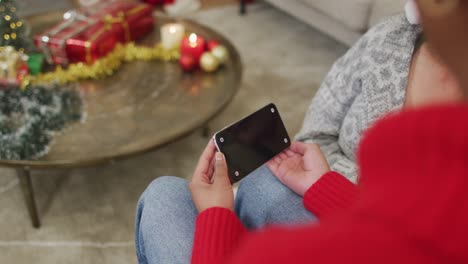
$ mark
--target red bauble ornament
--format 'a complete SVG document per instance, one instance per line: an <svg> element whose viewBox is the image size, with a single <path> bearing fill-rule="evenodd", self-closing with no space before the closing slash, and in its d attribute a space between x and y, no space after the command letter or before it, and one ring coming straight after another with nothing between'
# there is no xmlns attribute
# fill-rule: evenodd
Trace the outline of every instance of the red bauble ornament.
<svg viewBox="0 0 468 264"><path fill-rule="evenodd" d="M220 45L220 43L216 40L209 40L206 45L206 49L211 52L214 48Z"/></svg>
<svg viewBox="0 0 468 264"><path fill-rule="evenodd" d="M192 71L196 69L198 65L197 61L192 55L188 54L182 54L179 60L179 63L181 67L183 70L188 72Z"/></svg>
<svg viewBox="0 0 468 264"><path fill-rule="evenodd" d="M30 72L30 71L26 63L22 63L24 64L21 64L17 71L17 73L16 78L18 83L22 83L21 82Z"/></svg>

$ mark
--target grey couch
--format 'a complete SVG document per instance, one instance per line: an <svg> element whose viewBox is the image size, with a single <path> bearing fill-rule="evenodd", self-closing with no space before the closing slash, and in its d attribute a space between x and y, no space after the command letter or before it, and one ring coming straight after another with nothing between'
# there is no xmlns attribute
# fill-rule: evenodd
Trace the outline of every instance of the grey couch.
<svg viewBox="0 0 468 264"><path fill-rule="evenodd" d="M339 41L351 46L355 41L373 25L383 18L403 11L406 0L266 0L266 1L292 15L331 36Z"/></svg>

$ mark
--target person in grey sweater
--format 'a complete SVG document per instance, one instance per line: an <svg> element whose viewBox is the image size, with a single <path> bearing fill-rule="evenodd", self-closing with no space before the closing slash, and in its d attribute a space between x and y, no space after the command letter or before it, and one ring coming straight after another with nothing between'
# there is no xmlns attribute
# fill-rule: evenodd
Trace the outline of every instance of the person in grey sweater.
<svg viewBox="0 0 468 264"><path fill-rule="evenodd" d="M340 59L334 65L314 98L305 118L303 127L297 136L297 140L318 144L320 149L314 147L315 151L295 165L313 174L315 169L306 162L318 158L323 159L322 151L325 155L331 169L344 174L350 181L357 182L355 159L355 154L359 141L369 126L389 112L424 104L452 102L463 97L455 78L431 51L427 44L422 41L420 26L409 23L405 16L399 15L388 19L370 30ZM160 177L151 183L142 195L138 203L135 231L137 255L140 263L188 263L192 250L196 217L198 213L191 197L187 181L177 177ZM241 181L235 200L235 212L245 226L251 229L257 229L269 224L293 224L314 221L315 217L303 206L302 195L311 184L308 180L315 177L291 177L287 174L276 177L265 165ZM278 159L289 159L288 153L281 153Z"/></svg>
<svg viewBox="0 0 468 264"><path fill-rule="evenodd" d="M431 102L440 102L447 98L457 97L457 87L453 77L431 52L424 40L420 25L411 22L402 14L387 19L371 29L341 58L333 66L314 97L305 117L302 128L295 138L299 141L318 144L331 169L340 173L352 182L357 183L358 169L356 163L356 155L360 140L367 129L377 120L390 112L415 105L420 101ZM256 229L269 224L297 224L298 222L314 220L314 216L303 207L302 198L289 189L287 180L276 178L267 167L262 167L243 180L239 186L235 206L236 213L248 228ZM444 87L441 91L436 87Z"/></svg>
<svg viewBox="0 0 468 264"><path fill-rule="evenodd" d="M332 67L312 101L305 118L302 128L295 140L318 144L325 155L332 170L339 172L355 183L357 182L356 151L363 132L378 119L388 112L402 108L404 104L407 84L412 59L417 40L421 33L421 26L410 24L405 15L399 15L390 18L370 30L341 58Z"/></svg>

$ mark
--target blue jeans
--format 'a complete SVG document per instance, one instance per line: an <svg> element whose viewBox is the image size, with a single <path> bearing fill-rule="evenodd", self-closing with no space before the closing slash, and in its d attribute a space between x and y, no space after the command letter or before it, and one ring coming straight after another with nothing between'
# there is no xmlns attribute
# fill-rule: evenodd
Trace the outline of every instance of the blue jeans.
<svg viewBox="0 0 468 264"><path fill-rule="evenodd" d="M137 256L140 264L153 263L190 263L196 217L198 213L192 201L187 180L175 177L160 177L152 182L142 195L138 203L136 219L135 235ZM283 184L265 167L261 167L242 180L236 196L235 211L245 226L251 230L257 229L269 224L295 224L317 220L311 213L304 208L301 197L296 194Z"/></svg>

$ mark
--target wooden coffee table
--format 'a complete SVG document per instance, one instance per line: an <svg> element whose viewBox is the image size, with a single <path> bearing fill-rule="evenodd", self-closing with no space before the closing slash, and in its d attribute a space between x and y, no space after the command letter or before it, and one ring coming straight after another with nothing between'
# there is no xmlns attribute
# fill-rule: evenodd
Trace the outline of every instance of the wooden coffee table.
<svg viewBox="0 0 468 264"><path fill-rule="evenodd" d="M242 66L239 54L232 44L223 36L207 27L188 20L179 20L189 32L195 32L209 39L217 39L229 49L230 59L225 66L216 73L210 74L199 72L188 74L182 72L177 62L136 62L125 64L114 76L98 81L85 81L78 84L83 95L87 115L86 122L72 124L63 134L55 137L53 145L49 154L37 160L0 160L0 165L10 167L17 170L30 216L34 227L40 227L40 222L31 181L31 171L41 169L61 169L88 166L128 157L153 150L179 139L199 128L207 128L207 122L223 110L237 92L242 76ZM27 18L33 29L33 34L40 31L61 19L63 12L55 12ZM176 21L170 18L156 16L157 25L153 33L139 44L151 44L159 41L159 26L165 23Z"/></svg>

